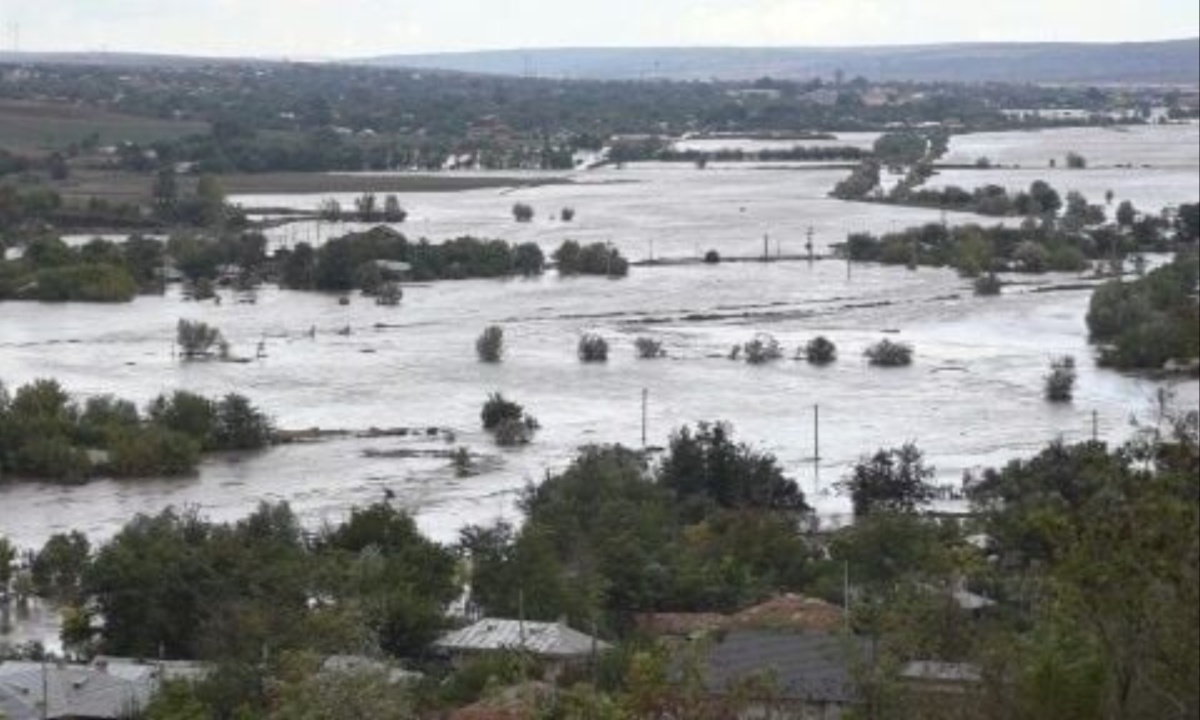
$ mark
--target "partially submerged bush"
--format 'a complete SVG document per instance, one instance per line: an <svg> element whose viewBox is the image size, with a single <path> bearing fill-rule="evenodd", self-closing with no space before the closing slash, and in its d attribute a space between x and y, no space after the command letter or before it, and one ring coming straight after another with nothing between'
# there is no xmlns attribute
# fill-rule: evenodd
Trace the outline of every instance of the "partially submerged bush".
<svg viewBox="0 0 1200 720"><path fill-rule="evenodd" d="M524 415L524 409L520 404L508 400L500 393L492 393L484 405L481 412L481 419L484 430L494 431L504 420L521 420Z"/></svg>
<svg viewBox="0 0 1200 720"><path fill-rule="evenodd" d="M721 261L721 255L717 250L713 249L707 251L704 257L704 262L707 264L719 264Z"/></svg>
<svg viewBox="0 0 1200 720"><path fill-rule="evenodd" d="M1073 401L1074 387L1077 379L1076 364L1073 356L1064 356L1051 361L1050 372L1045 378L1045 396L1048 401L1058 403L1064 403Z"/></svg>
<svg viewBox="0 0 1200 720"><path fill-rule="evenodd" d="M608 352L609 348L608 343L602 336L593 333L589 333L582 336L579 341L577 350L579 358L582 362L589 363L606 362L608 358Z"/></svg>
<svg viewBox="0 0 1200 720"><path fill-rule="evenodd" d="M463 478L468 477L474 472L474 464L469 450L465 447L459 447L454 452L452 456L452 463L456 477Z"/></svg>
<svg viewBox="0 0 1200 720"><path fill-rule="evenodd" d="M513 218L518 222L526 223L531 222L534 216L534 210L530 205L523 203L516 203L512 209Z"/></svg>
<svg viewBox="0 0 1200 720"><path fill-rule="evenodd" d="M223 338L219 330L201 321L191 321L180 319L177 325L177 335L176 339L181 354L184 359L193 359L208 358L218 354L222 357L228 357L229 347Z"/></svg>
<svg viewBox="0 0 1200 720"><path fill-rule="evenodd" d="M998 277L993 273L980 276L974 280L974 291L977 296L996 296L1001 294L1002 288L1002 283Z"/></svg>
<svg viewBox="0 0 1200 720"><path fill-rule="evenodd" d="M818 336L807 343L803 350L804 356L808 363L816 365L826 365L834 362L837 358L837 348L835 344L824 336Z"/></svg>
<svg viewBox="0 0 1200 720"><path fill-rule="evenodd" d="M778 360L783 357L782 347L775 337L767 333L759 333L751 340L743 345L741 354L745 357L746 363L758 365Z"/></svg>
<svg viewBox="0 0 1200 720"><path fill-rule="evenodd" d="M504 349L504 333L502 328L498 326L488 326L476 341L476 350L480 361L490 363L497 363L501 361Z"/></svg>
<svg viewBox="0 0 1200 720"><path fill-rule="evenodd" d="M899 367L911 365L913 357L913 346L903 343L899 343L884 339L867 349L864 353L869 360L871 365L883 367Z"/></svg>
<svg viewBox="0 0 1200 720"><path fill-rule="evenodd" d="M661 341L647 337L640 337L636 339L635 344L639 358L644 359L656 359L666 357L666 352Z"/></svg>
<svg viewBox="0 0 1200 720"><path fill-rule="evenodd" d="M502 446L515 446L529 443L539 426L536 419L526 413L521 405L507 400L499 393L493 393L486 402L481 413L481 418L484 428L493 434L495 441Z"/></svg>

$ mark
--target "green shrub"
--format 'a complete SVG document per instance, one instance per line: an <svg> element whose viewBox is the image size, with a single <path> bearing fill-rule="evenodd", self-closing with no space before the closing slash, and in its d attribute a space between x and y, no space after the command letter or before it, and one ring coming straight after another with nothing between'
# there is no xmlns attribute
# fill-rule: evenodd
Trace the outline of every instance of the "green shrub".
<svg viewBox="0 0 1200 720"><path fill-rule="evenodd" d="M522 223L527 223L532 221L535 213L533 208L529 205L524 203L515 203L512 209L512 213L515 220Z"/></svg>
<svg viewBox="0 0 1200 720"><path fill-rule="evenodd" d="M977 296L996 296L1001 294L1002 290L1002 283L995 273L988 273L990 274L980 276L974 280L974 291Z"/></svg>
<svg viewBox="0 0 1200 720"><path fill-rule="evenodd" d="M807 343L803 352L804 356L808 363L816 365L826 365L835 362L837 358L837 347L833 342L823 336L818 336Z"/></svg>
<svg viewBox="0 0 1200 720"><path fill-rule="evenodd" d="M544 253L536 243L524 243L517 246L514 251L513 267L516 272L524 276L529 277L542 274L545 264Z"/></svg>
<svg viewBox="0 0 1200 720"><path fill-rule="evenodd" d="M198 441L186 435L156 426L151 426L144 429L119 434L111 444L105 470L118 477L178 476L192 472L199 461L201 447Z"/></svg>
<svg viewBox="0 0 1200 720"><path fill-rule="evenodd" d="M180 319L177 325L177 331L176 340L183 358L188 360L213 357L215 349L221 356L228 356L228 346L225 342L219 330L201 321L191 321Z"/></svg>
<svg viewBox="0 0 1200 720"><path fill-rule="evenodd" d="M767 333L759 333L751 340L741 346L741 353L747 363L755 365L764 364L778 360L783 357L782 347L776 338Z"/></svg>
<svg viewBox="0 0 1200 720"><path fill-rule="evenodd" d="M273 434L273 425L269 418L250 403L249 399L237 394L229 394L214 404L214 414L210 445L213 450L233 451L256 450L264 448L271 443Z"/></svg>
<svg viewBox="0 0 1200 720"><path fill-rule="evenodd" d="M639 359L657 359L666 357L666 352L661 341L648 337L640 337L635 340L635 345Z"/></svg>
<svg viewBox="0 0 1200 720"><path fill-rule="evenodd" d="M520 421L524 416L524 409L520 404L508 400L500 393L492 393L484 405L481 412L481 419L484 429L490 431L495 430L504 420L515 420Z"/></svg>
<svg viewBox="0 0 1200 720"><path fill-rule="evenodd" d="M913 349L911 345L893 342L885 339L868 348L864 353L871 365L883 367L899 367L911 365L913 359Z"/></svg>
<svg viewBox="0 0 1200 720"><path fill-rule="evenodd" d="M537 420L526 413L521 405L506 399L499 393L493 393L485 403L481 413L481 420L484 428L492 434L498 445L505 446L512 446L528 444L539 427Z"/></svg>
<svg viewBox="0 0 1200 720"><path fill-rule="evenodd" d="M502 360L504 349L504 333L502 328L498 326L488 326L478 338L476 342L476 349L479 360L488 363L497 363Z"/></svg>
<svg viewBox="0 0 1200 720"><path fill-rule="evenodd" d="M1076 365L1074 357L1069 356L1053 359L1050 366L1050 372L1045 378L1045 396L1048 401L1059 403L1070 402L1073 398L1074 388L1077 378Z"/></svg>
<svg viewBox="0 0 1200 720"><path fill-rule="evenodd" d="M608 354L609 348L608 343L601 335L589 333L582 336L579 341L577 351L580 361L587 363L593 363L606 362L608 358Z"/></svg>

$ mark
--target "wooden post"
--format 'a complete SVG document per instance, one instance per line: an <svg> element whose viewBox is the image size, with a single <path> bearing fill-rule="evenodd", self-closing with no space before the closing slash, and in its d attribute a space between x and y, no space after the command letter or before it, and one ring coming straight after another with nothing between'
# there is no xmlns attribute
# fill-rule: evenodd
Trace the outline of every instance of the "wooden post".
<svg viewBox="0 0 1200 720"><path fill-rule="evenodd" d="M1093 410L1092 415L1092 439L1093 443L1099 443L1098 411Z"/></svg>

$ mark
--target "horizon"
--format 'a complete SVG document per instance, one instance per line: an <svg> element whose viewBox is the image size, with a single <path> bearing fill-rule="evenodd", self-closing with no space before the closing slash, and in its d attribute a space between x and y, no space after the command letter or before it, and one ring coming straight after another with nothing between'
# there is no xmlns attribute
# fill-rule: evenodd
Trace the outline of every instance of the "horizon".
<svg viewBox="0 0 1200 720"><path fill-rule="evenodd" d="M545 0L525 0L500 8L473 0L413 0L398 9L381 0L196 0L188 5L169 7L147 0L59 0L46 8L29 0L0 0L0 48L10 53L97 53L255 59L302 57L339 61L397 55L556 50L791 49L860 49L949 45L1044 43L1063 44L1146 43L1195 39L1200 35L1200 8L1189 0L1166 0L1151 14L1137 0L1114 0L1101 10L1077 0L1018 0L983 11L948 0L748 0L742 2L666 0L646 9L633 0L577 3L568 8Z"/></svg>

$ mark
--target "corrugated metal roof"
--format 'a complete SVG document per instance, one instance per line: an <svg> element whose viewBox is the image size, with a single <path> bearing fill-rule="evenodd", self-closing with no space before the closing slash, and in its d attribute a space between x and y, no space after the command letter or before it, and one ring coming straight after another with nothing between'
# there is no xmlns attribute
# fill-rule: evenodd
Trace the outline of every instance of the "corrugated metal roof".
<svg viewBox="0 0 1200 720"><path fill-rule="evenodd" d="M522 649L535 655L550 657L579 657L591 654L594 650L607 650L609 645L559 623L546 623L498 619L484 619L466 628L447 634L435 643L435 647L452 652L479 652Z"/></svg>
<svg viewBox="0 0 1200 720"><path fill-rule="evenodd" d="M83 666L62 666L29 662L5 662L0 665L0 690L32 708L40 709L44 697L47 704L46 717L50 719L76 717L117 719L127 717L143 709L148 702L155 684L148 681L131 681Z"/></svg>
<svg viewBox="0 0 1200 720"><path fill-rule="evenodd" d="M861 641L832 634L812 634L783 632L734 630L710 647L703 659L702 666L706 686L711 693L723 694L734 690L738 683L756 677L768 676L781 698L830 703L846 703L854 701L857 695L850 671L853 654L865 654L868 648Z"/></svg>
<svg viewBox="0 0 1200 720"><path fill-rule="evenodd" d="M912 680L935 681L965 683L976 683L982 680L982 669L977 665L966 663L952 663L928 661L914 661L905 665L900 674L902 678Z"/></svg>

